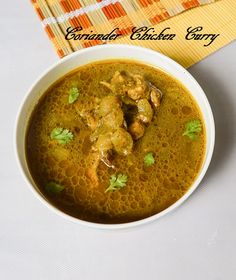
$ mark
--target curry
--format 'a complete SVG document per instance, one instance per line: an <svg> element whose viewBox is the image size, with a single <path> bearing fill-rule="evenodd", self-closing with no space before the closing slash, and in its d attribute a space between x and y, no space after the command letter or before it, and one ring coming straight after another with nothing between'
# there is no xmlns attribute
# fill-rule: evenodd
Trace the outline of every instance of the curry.
<svg viewBox="0 0 236 280"><path fill-rule="evenodd" d="M205 154L205 146L206 142L204 123L200 110L194 99L185 87L171 76L159 69L133 61L123 60L112 60L88 64L79 68L60 79L46 91L34 109L29 122L26 137L26 155L29 168L32 176L39 189L48 200L59 209L77 218L92 222L105 223L124 223L142 219L160 212L174 203L185 194L193 183L201 168Z"/></svg>

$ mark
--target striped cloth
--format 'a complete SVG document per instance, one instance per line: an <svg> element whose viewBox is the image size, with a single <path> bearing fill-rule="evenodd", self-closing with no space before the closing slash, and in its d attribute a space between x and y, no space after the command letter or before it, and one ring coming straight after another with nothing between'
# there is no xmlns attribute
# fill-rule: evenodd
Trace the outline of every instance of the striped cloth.
<svg viewBox="0 0 236 280"><path fill-rule="evenodd" d="M219 22L221 17L227 20L227 13L232 11L233 5L235 9L234 20L236 17L236 11L235 0L141 0L31 0L36 11L43 25L59 56L62 57L67 55L82 48L104 43L102 40L66 40L65 37L68 27L77 27L81 26L84 34L90 33L101 34L105 34L110 33L114 28L119 28L119 33L123 35L119 39L109 43L122 43L143 45L162 52L167 55L173 56L166 52L162 42L154 43L150 41L131 41L127 35L131 34L133 27L148 26L153 26L158 29L163 24L168 26L171 20L164 21L178 14L181 14L172 22L171 29L175 33L181 32L181 26L177 25L179 19L192 11L199 10L196 14L192 12L192 17L199 20L199 24L203 26L202 21L204 18L209 21L213 15L208 7L217 5L217 12L219 16ZM184 62L183 65L188 66L204 57L204 52L200 58ZM220 47L235 38L235 34L220 44ZM193 9L187 13L181 13L187 10L203 5L203 8ZM210 49L214 49L214 47L207 47L206 56ZM225 9L224 4L228 5L229 11ZM210 5L205 5L213 2L217 3ZM206 7L209 12L204 12ZM208 22L208 33L210 31ZM179 39L174 42L178 43ZM165 45L169 44L168 40ZM190 21L189 26L192 26ZM212 12L215 12L213 8Z"/></svg>

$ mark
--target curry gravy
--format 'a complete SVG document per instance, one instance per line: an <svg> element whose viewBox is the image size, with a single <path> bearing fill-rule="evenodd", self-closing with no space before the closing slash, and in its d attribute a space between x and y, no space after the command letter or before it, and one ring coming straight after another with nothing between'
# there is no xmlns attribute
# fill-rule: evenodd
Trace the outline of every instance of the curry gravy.
<svg viewBox="0 0 236 280"><path fill-rule="evenodd" d="M79 68L60 79L47 90L36 106L29 121L26 139L26 153L28 165L32 176L40 190L52 204L64 212L83 220L101 223L121 223L135 221L158 213L174 203L185 194L193 183L201 168L205 154L205 135L204 122L200 111L194 99L182 84L166 73L158 69L132 61L122 60L114 60L88 64ZM86 158L91 148L89 137L91 132L76 111L74 104L68 104L68 92L71 87L78 87L80 94L77 101L85 105L91 102L92 97L103 97L110 94L109 89L101 86L100 80L110 80L116 70L129 72L142 75L163 92L163 96L160 108L155 113L152 121L146 129L144 136L134 143L133 152L127 156L115 155L113 161L116 170L111 169L101 162L98 167L99 186L94 187L86 173L87 163ZM50 139L50 133L56 127L68 128L74 135L74 140L64 146ZM115 173L127 174L128 178L126 186L119 190L105 193L110 176ZM195 119L201 120L203 130L194 141L183 135L186 122ZM59 194L50 194L45 190L45 186L50 180L63 185L65 189ZM144 165L144 157L147 152L152 152L156 161L153 165L148 167Z"/></svg>

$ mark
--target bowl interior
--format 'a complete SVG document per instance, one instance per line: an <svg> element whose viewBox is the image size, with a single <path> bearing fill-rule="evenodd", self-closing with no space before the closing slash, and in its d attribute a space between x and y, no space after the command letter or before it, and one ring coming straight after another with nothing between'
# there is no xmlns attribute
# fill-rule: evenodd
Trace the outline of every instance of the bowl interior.
<svg viewBox="0 0 236 280"><path fill-rule="evenodd" d="M105 225L97 224L97 227L116 228L131 226L153 220L161 216L175 208L185 200L197 187L204 175L210 162L213 151L215 134L214 122L211 109L207 99L202 89L188 71L169 58L159 53L139 47L123 45L104 45L94 47L77 52L61 60L50 68L36 81L27 94L20 109L17 121L16 134L16 151L24 176L27 180L34 188L30 187L39 194L38 196L43 202L48 201L36 186L32 178L27 165L25 153L25 135L29 118L33 110L39 99L49 86L65 75L69 72L81 66L91 62L112 59L125 59L134 60L160 69L170 74L182 83L189 91L195 99L199 106L205 121L206 135L206 150L204 162L197 178L186 194L175 203L160 213L140 221L117 225ZM70 218L70 219L79 221L83 223L96 226L96 224L82 221L65 214L58 210L48 202L46 204L61 214Z"/></svg>

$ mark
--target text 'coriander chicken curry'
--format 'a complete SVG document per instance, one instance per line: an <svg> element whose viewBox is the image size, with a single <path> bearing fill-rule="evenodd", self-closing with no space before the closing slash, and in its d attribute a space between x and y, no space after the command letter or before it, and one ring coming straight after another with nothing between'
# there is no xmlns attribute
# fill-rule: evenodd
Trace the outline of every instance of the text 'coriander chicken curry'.
<svg viewBox="0 0 236 280"><path fill-rule="evenodd" d="M27 159L31 174L41 192L45 195L50 202L63 211L75 217L88 221L102 223L121 223L135 221L155 214L165 209L182 197L193 183L201 168L205 153L205 131L201 112L191 95L180 83L163 71L133 61L119 60L113 60L84 65L61 79L48 89L36 106L29 122L26 143Z"/></svg>

